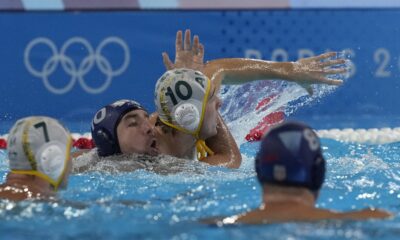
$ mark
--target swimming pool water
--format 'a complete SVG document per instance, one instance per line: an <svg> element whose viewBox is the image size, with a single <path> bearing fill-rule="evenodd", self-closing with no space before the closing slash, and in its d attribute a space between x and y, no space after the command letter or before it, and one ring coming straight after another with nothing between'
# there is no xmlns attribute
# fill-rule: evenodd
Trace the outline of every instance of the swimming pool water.
<svg viewBox="0 0 400 240"><path fill-rule="evenodd" d="M0 200L0 239L167 239L353 239L398 239L400 231L400 171L399 154L400 143L381 145L368 145L350 144L324 139L322 141L328 165L327 177L317 206L339 210L361 209L370 206L384 208L393 212L395 217L389 220L355 222L345 221L324 221L316 223L294 223L252 226L234 226L220 227L204 225L198 222L199 219L214 216L235 214L257 207L260 203L261 190L253 171L254 155L258 147L258 143L245 143L240 147L245 159L240 169L232 170L191 162L181 168L182 172L163 175L144 170L127 173L111 174L96 172L77 174L71 176L68 190L60 192L61 203L26 202L16 203ZM7 168L5 151L0 151L0 175L4 179Z"/></svg>
<svg viewBox="0 0 400 240"><path fill-rule="evenodd" d="M28 201L19 203L0 201L0 239L133 239L328 239L396 239L400 232L399 204L400 196L399 143L380 145L365 145L344 143L333 140L323 139L322 143L327 161L327 178L318 201L318 206L343 211L373 206L387 209L395 213L395 218L389 220L360 222L326 221L315 223L294 223L252 226L235 226L219 227L200 224L199 219L216 216L237 214L258 207L261 199L261 189L255 176L254 167L254 157L259 145L258 143L248 143L243 140L249 130L256 126L261 118L274 111L284 111L287 117L299 107L314 102L333 90L332 87L318 86L316 95L309 97L304 90L295 85L276 82L258 82L248 85L236 86L221 90L221 98L225 102L221 111L236 140L240 144L243 160L241 168L236 170L214 167L192 161L184 162L168 158L162 158L159 165L155 164L133 172L108 173L100 171L71 175L68 190L59 193L63 201L58 203L33 203ZM348 123L342 119L335 121L331 115L328 121L308 117L306 122L319 129ZM366 117L370 122L358 120L351 116L352 127L367 127L380 125L378 120ZM87 122L73 123L67 121L70 131L83 133L89 131ZM0 175L4 178L7 170L6 151L0 151ZM257 110L257 103L270 96L275 98L267 107ZM251 92L256 92L263 88L262 94L247 94ZM393 126L398 127L398 122L394 121Z"/></svg>

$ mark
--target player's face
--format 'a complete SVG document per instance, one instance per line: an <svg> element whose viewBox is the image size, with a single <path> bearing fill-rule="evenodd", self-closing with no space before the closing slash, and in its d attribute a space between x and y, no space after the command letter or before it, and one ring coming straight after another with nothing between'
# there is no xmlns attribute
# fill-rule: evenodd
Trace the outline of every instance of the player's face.
<svg viewBox="0 0 400 240"><path fill-rule="evenodd" d="M135 153L151 155L158 155L159 151L157 147L157 142L155 137L154 128L149 121L149 117L146 111L142 110L132 110L123 116L117 128L117 134L120 148L122 153L130 154L131 153Z"/></svg>

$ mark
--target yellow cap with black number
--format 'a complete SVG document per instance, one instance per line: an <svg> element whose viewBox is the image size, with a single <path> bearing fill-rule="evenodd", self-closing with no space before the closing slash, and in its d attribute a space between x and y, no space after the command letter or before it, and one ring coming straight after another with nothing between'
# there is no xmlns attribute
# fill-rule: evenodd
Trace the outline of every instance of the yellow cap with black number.
<svg viewBox="0 0 400 240"><path fill-rule="evenodd" d="M68 130L61 125L57 120L47 117L35 116L21 119L17 121L10 131L8 138L8 145L9 165L12 173L20 174L33 175L41 178L50 183L56 190L62 181L68 165L68 161L70 161L70 155L72 140L71 136Z"/></svg>
<svg viewBox="0 0 400 240"><path fill-rule="evenodd" d="M198 158L202 159L209 155L213 155L214 154L211 149L207 147L204 141L199 136L203 122L206 106L211 86L211 81L201 72L190 69L180 68L182 69L174 69L166 72L157 80L155 91L155 104L161 121L165 124L180 131L193 135L197 139L196 146L199 155Z"/></svg>

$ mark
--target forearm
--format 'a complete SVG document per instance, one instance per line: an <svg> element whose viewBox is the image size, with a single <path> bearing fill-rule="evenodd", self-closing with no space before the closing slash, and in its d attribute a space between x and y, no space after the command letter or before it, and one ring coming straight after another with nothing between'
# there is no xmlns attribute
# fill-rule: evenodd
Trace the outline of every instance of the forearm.
<svg viewBox="0 0 400 240"><path fill-rule="evenodd" d="M252 81L257 80L277 79L293 81L294 80L295 66L295 62L275 62L262 60L241 58L226 58L224 59L219 59L207 62L203 71L211 79L220 84L241 84Z"/></svg>
<svg viewBox="0 0 400 240"><path fill-rule="evenodd" d="M223 165L229 168L240 168L242 158L238 147L234 139L226 125L223 120L219 114L218 125L218 131L217 135L206 140L207 145L214 151L214 156L209 156L202 161L212 165Z"/></svg>

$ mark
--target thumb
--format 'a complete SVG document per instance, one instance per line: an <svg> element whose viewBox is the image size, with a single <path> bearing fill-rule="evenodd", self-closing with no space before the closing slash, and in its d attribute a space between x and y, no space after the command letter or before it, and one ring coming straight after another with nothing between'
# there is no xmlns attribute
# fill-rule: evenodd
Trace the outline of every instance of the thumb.
<svg viewBox="0 0 400 240"><path fill-rule="evenodd" d="M162 55L164 65L167 70L169 70L174 69L174 65L170 59L167 53L165 52L163 52Z"/></svg>

